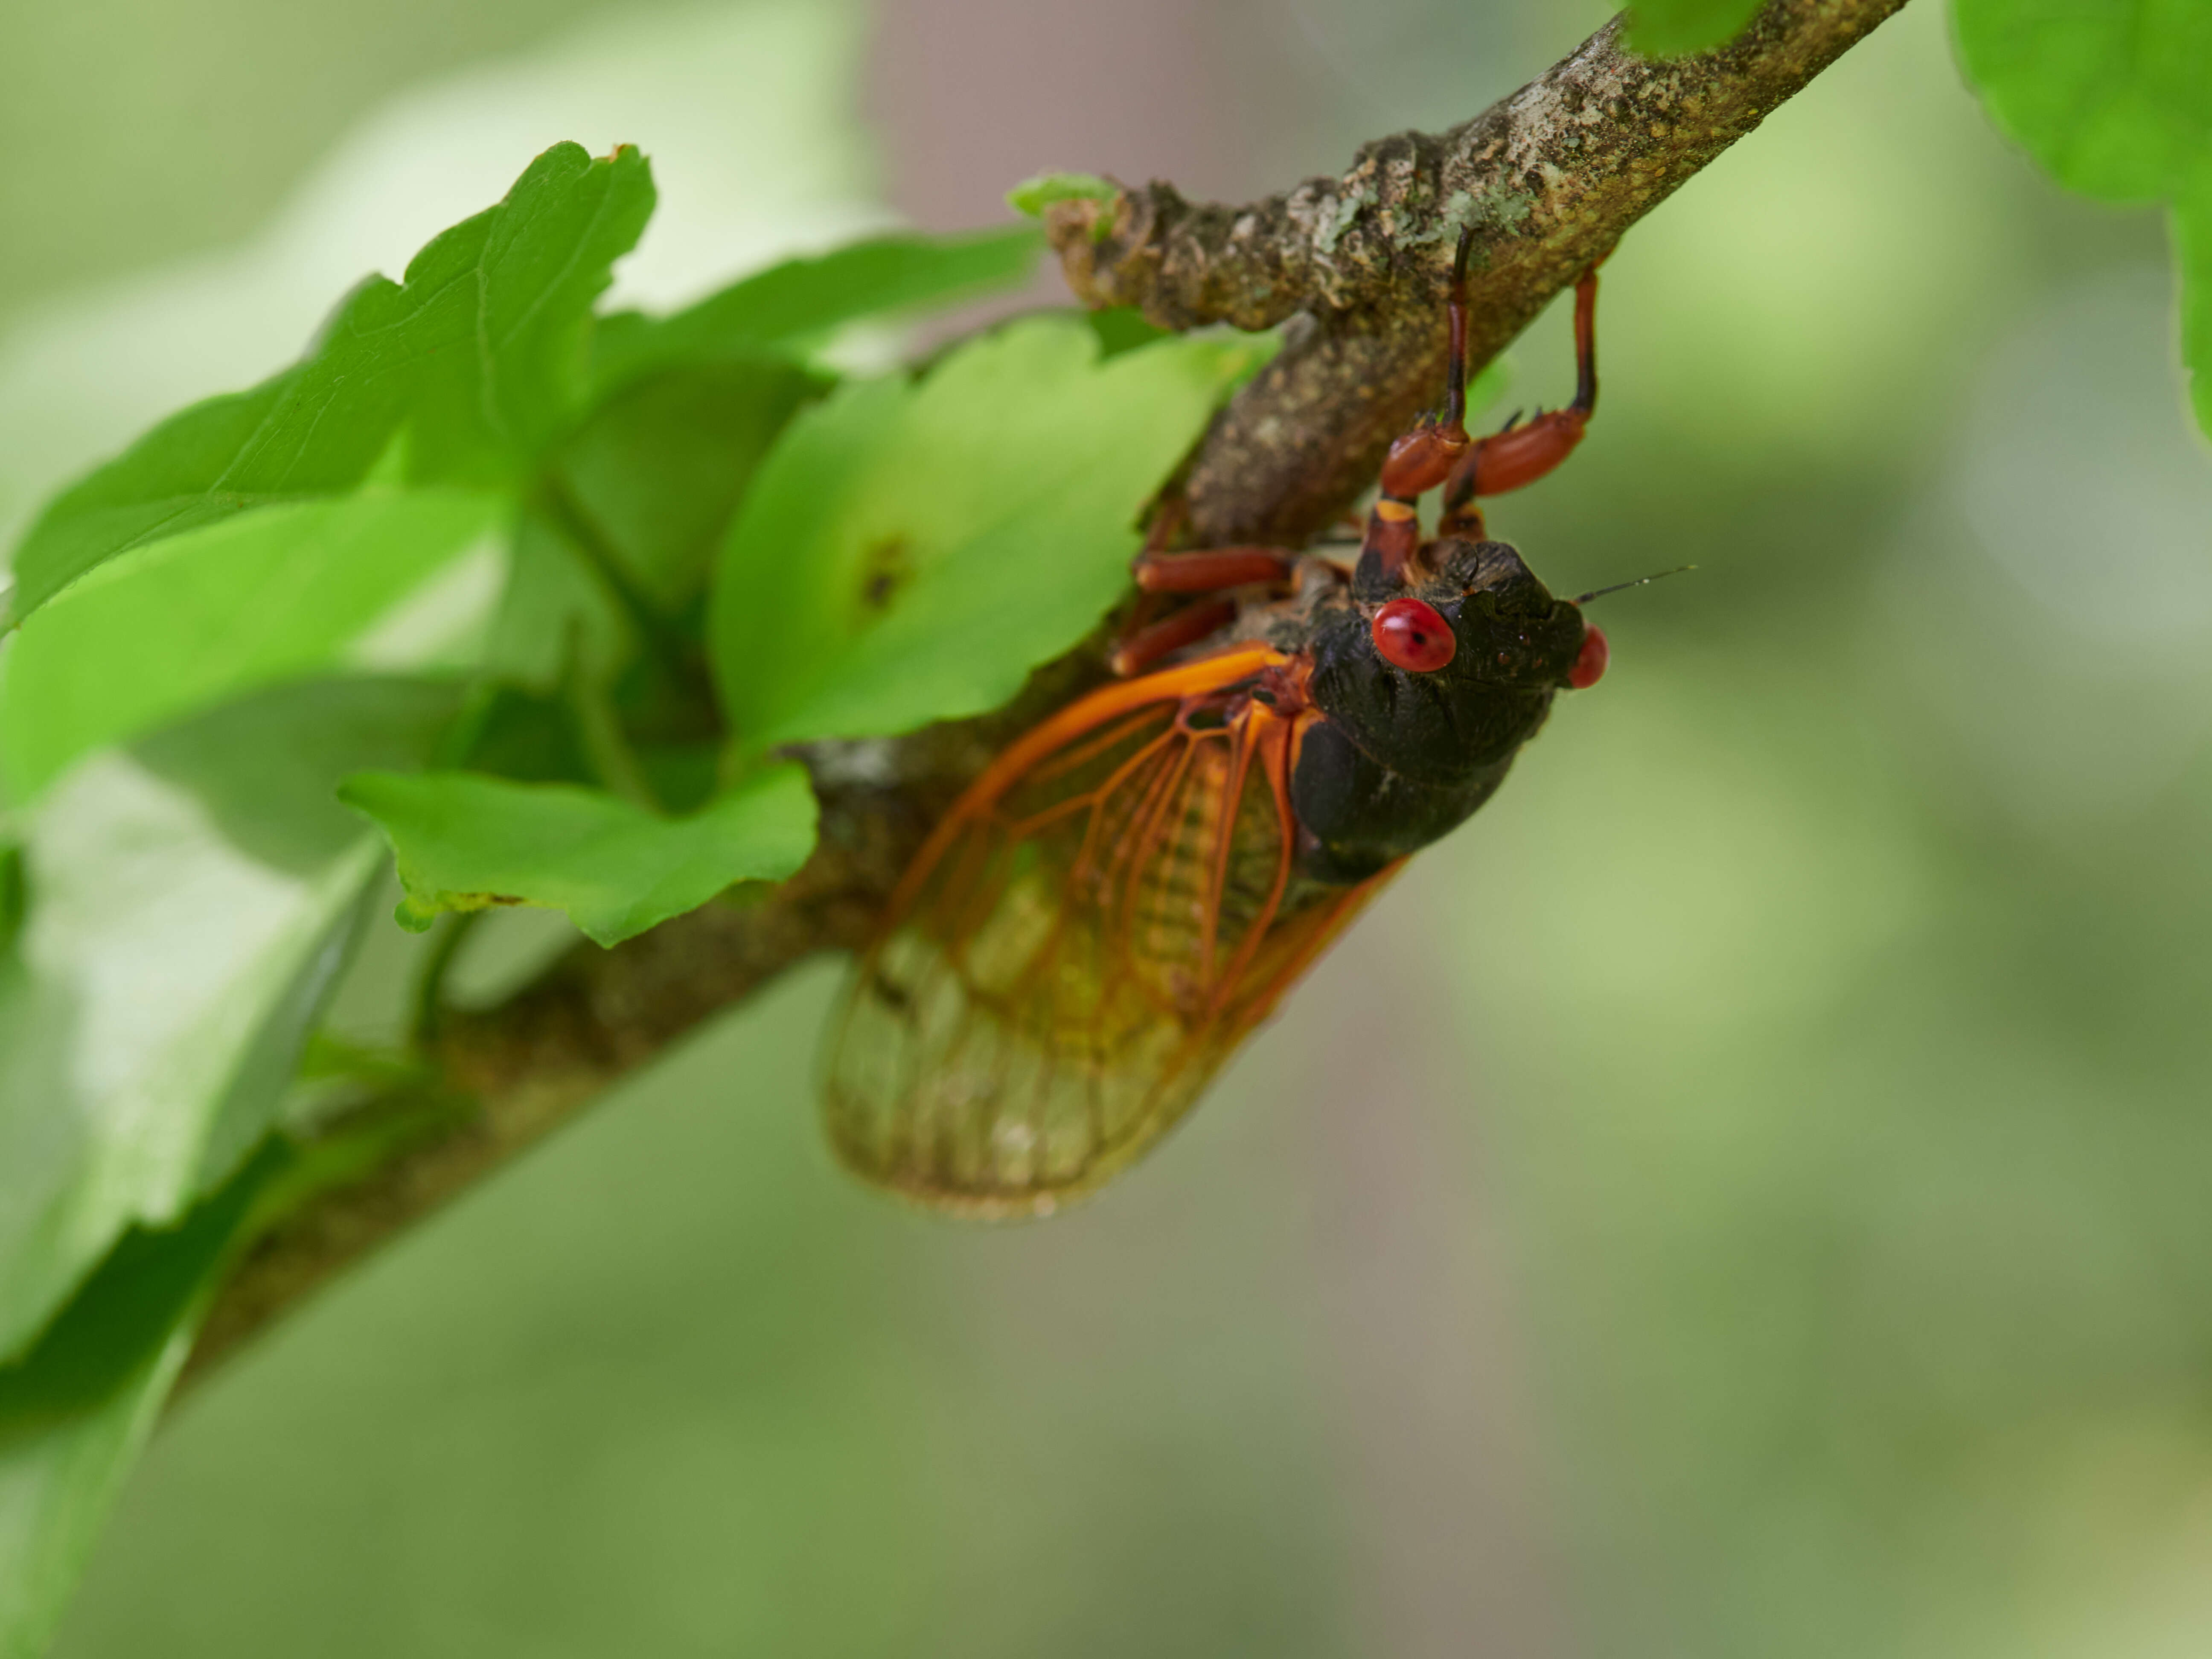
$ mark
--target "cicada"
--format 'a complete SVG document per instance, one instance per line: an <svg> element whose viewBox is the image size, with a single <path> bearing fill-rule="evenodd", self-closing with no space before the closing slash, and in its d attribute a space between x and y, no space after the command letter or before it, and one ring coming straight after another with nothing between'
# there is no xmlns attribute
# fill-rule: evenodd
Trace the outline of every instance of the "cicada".
<svg viewBox="0 0 2212 1659"><path fill-rule="evenodd" d="M1407 859L1468 818L1493 793L1562 688L1587 688L1604 672L1608 646L1574 601L1554 598L1510 545L1487 538L1476 498L1522 487L1553 470L1580 441L1595 407L1594 271L1576 289L1577 390L1572 404L1475 441L1464 429L1467 237L1461 237L1448 290L1449 370L1443 408L1393 443L1354 562L1267 546L1145 551L1133 571L1142 593L1194 597L1180 610L1125 636L1111 659L1115 682L1055 713L1000 753L939 823L906 873L858 967L831 1042L824 1093L828 1133L840 1158L862 1177L926 1205L978 1218L1041 1215L1096 1188L1150 1148L1188 1111L1213 1075ZM1415 501L1443 486L1437 533L1424 539Z"/></svg>

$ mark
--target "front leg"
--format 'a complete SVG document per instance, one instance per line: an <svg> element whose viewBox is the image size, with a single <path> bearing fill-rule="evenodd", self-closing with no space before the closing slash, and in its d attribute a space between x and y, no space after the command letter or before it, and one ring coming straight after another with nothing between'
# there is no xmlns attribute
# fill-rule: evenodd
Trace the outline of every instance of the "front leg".
<svg viewBox="0 0 2212 1659"><path fill-rule="evenodd" d="M1564 461L1581 441L1594 410L1597 391L1594 337L1594 313L1597 280L1595 268L1586 272L1577 284L1574 325L1577 361L1577 393L1572 403L1561 410L1540 413L1527 424L1513 424L1474 443L1447 480L1439 533L1482 539L1485 526L1475 497L1515 490L1541 478Z"/></svg>
<svg viewBox="0 0 2212 1659"><path fill-rule="evenodd" d="M1445 406L1441 418L1424 420L1393 442L1380 474L1378 498L1370 514L1355 573L1355 585L1364 595L1382 595L1403 586L1405 568L1422 544L1416 501L1423 492L1447 481L1468 452L1471 441L1465 428L1467 307L1466 283L1472 228L1462 231L1455 252L1447 302L1448 362Z"/></svg>

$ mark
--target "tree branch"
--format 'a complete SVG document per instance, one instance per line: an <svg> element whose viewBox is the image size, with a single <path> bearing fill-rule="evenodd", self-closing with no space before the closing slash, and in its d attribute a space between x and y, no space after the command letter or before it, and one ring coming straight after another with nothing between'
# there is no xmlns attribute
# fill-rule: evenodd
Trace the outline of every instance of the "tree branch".
<svg viewBox="0 0 2212 1659"><path fill-rule="evenodd" d="M1048 224L1072 288L1091 305L1135 304L1165 327L1293 325L1285 348L1216 422L1188 477L1197 541L1304 543L1370 483L1389 441L1433 400L1443 378L1442 283L1458 230L1475 228L1470 367L1487 362L1636 221L1901 5L1904 0L1771 0L1743 38L1716 52L1659 64L1632 57L1611 24L1547 75L1466 124L1438 137L1407 133L1366 145L1348 173L1243 207L1188 204L1167 183L1053 207ZM806 956L861 943L927 826L1004 738L1097 674L1095 656L1043 671L1012 710L890 744L821 745L807 754L824 802L823 843L801 874L750 907L714 903L608 951L582 945L503 1005L438 1020L429 1054L446 1085L477 1103L460 1127L313 1200L252 1245L216 1297L186 1375L204 1371L343 1267L502 1164L682 1037ZM332 1125L333 1134L420 1107L395 1095Z"/></svg>
<svg viewBox="0 0 2212 1659"><path fill-rule="evenodd" d="M1741 39L1716 52L1664 63L1638 58L1623 48L1617 19L1544 76L1443 135L1401 134L1365 145L1349 171L1243 207L1188 204L1170 184L1155 183L1104 204L1079 199L1054 204L1048 222L1073 289L1091 305L1139 305L1156 325L1182 330L1218 321L1258 330L1304 314L1285 350L1234 402L1210 436L1188 482L1195 542L1303 544L1370 483L1390 441L1436 399L1444 373L1441 309L1449 250L1463 225L1474 227L1469 373L1519 335L1553 296L1611 251L1629 227L1902 5L1903 0L1771 0Z"/></svg>

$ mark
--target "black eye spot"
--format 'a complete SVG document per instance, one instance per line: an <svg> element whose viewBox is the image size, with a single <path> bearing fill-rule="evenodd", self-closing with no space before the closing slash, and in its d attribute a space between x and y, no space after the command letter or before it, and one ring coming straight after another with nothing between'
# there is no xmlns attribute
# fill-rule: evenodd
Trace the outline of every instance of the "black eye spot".
<svg viewBox="0 0 2212 1659"><path fill-rule="evenodd" d="M905 537L893 536L867 550L863 557L860 598L865 609L878 612L887 608L911 574L910 550Z"/></svg>

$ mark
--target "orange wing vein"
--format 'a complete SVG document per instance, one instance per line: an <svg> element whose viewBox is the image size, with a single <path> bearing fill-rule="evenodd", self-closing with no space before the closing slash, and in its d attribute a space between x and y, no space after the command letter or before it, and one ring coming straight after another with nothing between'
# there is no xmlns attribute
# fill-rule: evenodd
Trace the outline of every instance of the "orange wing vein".
<svg viewBox="0 0 2212 1659"><path fill-rule="evenodd" d="M830 1136L842 1159L864 1177L927 1204L979 1217L1041 1214L1095 1188L1139 1156L1187 1113L1209 1079L1390 873L1350 889L1310 882L1293 873L1294 827L1287 799L1291 725L1264 705L1220 695L1283 657L1248 647L1095 693L1045 722L1000 757L940 824L900 885L881 933L863 957L833 1042L824 1100Z"/></svg>

